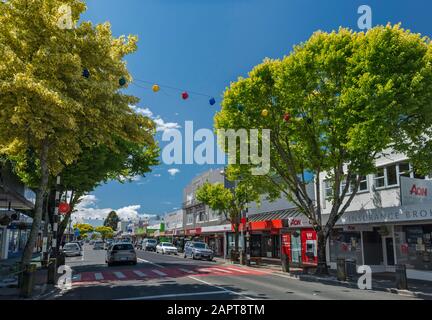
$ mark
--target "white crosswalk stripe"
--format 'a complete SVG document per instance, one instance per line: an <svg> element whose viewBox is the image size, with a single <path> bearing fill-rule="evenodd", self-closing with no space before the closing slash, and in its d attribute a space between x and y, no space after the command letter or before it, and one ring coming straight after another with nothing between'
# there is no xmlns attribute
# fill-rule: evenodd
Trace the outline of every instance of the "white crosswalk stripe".
<svg viewBox="0 0 432 320"><path fill-rule="evenodd" d="M212 270L213 270L226 273L230 273L231 275L232 272L227 270L216 268L212 268Z"/></svg>
<svg viewBox="0 0 432 320"><path fill-rule="evenodd" d="M120 279L123 279L127 277L121 272L113 272L116 277Z"/></svg>
<svg viewBox="0 0 432 320"><path fill-rule="evenodd" d="M158 270L154 270L156 269L152 270L150 270L154 273L155 273L160 276L167 276L167 274Z"/></svg>
<svg viewBox="0 0 432 320"><path fill-rule="evenodd" d="M180 268L179 269L179 270L186 273L191 273L189 274L196 273L194 271L186 269Z"/></svg>
<svg viewBox="0 0 432 320"><path fill-rule="evenodd" d="M133 272L140 277L145 277L146 275L146 274L140 271L136 270L133 271Z"/></svg>
<svg viewBox="0 0 432 320"><path fill-rule="evenodd" d="M96 280L103 280L104 278L103 274L101 273L95 273L94 275Z"/></svg>
<svg viewBox="0 0 432 320"><path fill-rule="evenodd" d="M248 271L246 271L234 268L227 267L226 269L227 269L238 272L243 273L248 273Z"/></svg>

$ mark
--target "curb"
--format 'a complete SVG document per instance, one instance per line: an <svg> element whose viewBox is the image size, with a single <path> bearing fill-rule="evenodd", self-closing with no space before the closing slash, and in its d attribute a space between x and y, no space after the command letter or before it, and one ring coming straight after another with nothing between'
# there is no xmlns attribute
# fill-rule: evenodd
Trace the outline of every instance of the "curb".
<svg viewBox="0 0 432 320"><path fill-rule="evenodd" d="M289 279L301 281L303 279L307 281L311 281L326 284L335 284L344 285L348 286L352 288L358 289L356 283L349 281L340 281L336 279L326 278L319 278L312 275L305 274L297 275L276 270L270 268L256 267L251 267L238 264L236 265L243 268L254 269L266 269L273 272L284 276ZM422 299L427 300L432 300L432 294L421 292L417 292L408 290L404 290L393 288L384 287L379 285L373 285L371 290L386 292L403 296ZM232 265L230 263L224 262L224 264Z"/></svg>

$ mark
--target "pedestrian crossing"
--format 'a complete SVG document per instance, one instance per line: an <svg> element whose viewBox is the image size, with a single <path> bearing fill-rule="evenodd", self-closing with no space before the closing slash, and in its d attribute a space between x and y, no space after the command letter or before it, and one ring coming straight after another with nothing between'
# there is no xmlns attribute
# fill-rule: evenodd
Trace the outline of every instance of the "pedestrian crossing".
<svg viewBox="0 0 432 320"><path fill-rule="evenodd" d="M77 273L73 275L72 280L73 285L87 284L94 282L98 283L101 282L124 281L157 279L166 277L169 278L175 278L191 276L226 276L265 275L269 273L262 271L247 268L218 266L219 267L192 267L188 268L184 267L177 267L158 269L137 269L113 270Z"/></svg>

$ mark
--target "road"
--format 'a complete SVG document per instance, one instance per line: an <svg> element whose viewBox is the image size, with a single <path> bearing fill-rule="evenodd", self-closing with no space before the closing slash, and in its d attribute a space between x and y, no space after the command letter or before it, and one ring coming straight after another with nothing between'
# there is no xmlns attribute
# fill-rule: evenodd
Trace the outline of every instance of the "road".
<svg viewBox="0 0 432 320"><path fill-rule="evenodd" d="M267 270L250 268L235 265L189 259L185 259L181 256L170 256L148 252L138 251L139 262L136 266L128 265L109 267L105 264L105 250L93 250L91 246L85 245L83 257L67 258L67 264L73 269L73 284L71 289L63 291L50 297L50 299L82 300L103 299L144 300L159 299L169 300L173 299L192 300L312 300L398 300L411 298L379 291L362 290L333 285L302 281L290 278L285 275Z"/></svg>

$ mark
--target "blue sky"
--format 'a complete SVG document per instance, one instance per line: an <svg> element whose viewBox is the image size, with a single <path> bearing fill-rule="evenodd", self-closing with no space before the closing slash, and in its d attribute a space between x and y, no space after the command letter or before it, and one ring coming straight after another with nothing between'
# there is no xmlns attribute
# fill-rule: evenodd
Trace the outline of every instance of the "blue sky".
<svg viewBox="0 0 432 320"><path fill-rule="evenodd" d="M358 30L357 23L358 18L357 9L360 5L367 4L373 9L373 25L402 22L402 26L425 35L431 35L432 26L429 22L432 9L432 2L428 0L394 1L386 0L319 0L137 0L92 0L87 2L88 10L82 18L97 23L110 21L115 36L131 34L139 35L139 50L127 58L128 67L134 78L204 93L216 97L217 103L211 107L206 97L192 95L186 102L180 98L180 92L162 88L158 94L151 92L151 84L141 88L131 85L126 91L141 98L139 108L149 108L155 117L160 117L164 123L176 123L183 128L186 120L193 120L195 128L212 128L214 113L219 110L220 97L227 86L239 76L246 76L248 71L266 57L279 58L290 53L293 45L307 40L315 30L330 31L342 26ZM211 166L187 165L168 166L160 165L145 177L131 183L123 184L112 182L98 188L92 194L91 200L82 205L83 209L90 207L94 210L109 208L142 213L163 214L181 206L183 189L193 177ZM175 168L180 171L172 177L167 170ZM167 143L160 143L162 148Z"/></svg>

